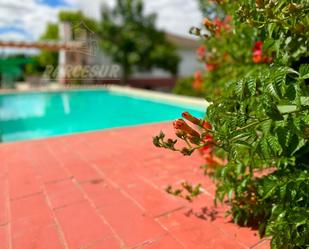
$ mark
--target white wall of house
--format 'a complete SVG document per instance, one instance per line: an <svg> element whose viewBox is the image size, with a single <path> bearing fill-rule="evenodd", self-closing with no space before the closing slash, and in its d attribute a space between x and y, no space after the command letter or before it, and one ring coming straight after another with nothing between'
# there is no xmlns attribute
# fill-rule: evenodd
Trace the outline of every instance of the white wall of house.
<svg viewBox="0 0 309 249"><path fill-rule="evenodd" d="M178 48L178 54L181 58L178 69L178 75L179 77L183 77L192 76L193 74L200 65L196 58L196 54L195 49L182 48ZM132 77L143 78L167 78L172 76L170 73L164 70L157 68L155 68L150 71L138 71L133 74ZM101 51L95 55L89 60L93 63L91 64L108 65L112 65L116 63L113 63L110 57L103 52Z"/></svg>
<svg viewBox="0 0 309 249"><path fill-rule="evenodd" d="M200 63L198 61L196 57L196 53L195 49L179 48L178 51L179 57L180 55L181 60L179 64L179 77L183 77L192 76L195 71L200 67Z"/></svg>
<svg viewBox="0 0 309 249"><path fill-rule="evenodd" d="M196 59L196 49L198 45L197 41L171 34L167 34L167 39L177 47L177 52L180 58L178 69L178 76L183 77L192 76L195 70L201 67ZM110 66L115 65L109 56L107 55L101 50L97 48L93 49L90 46L89 49L88 54L81 54L77 56L78 53L73 54L70 57L68 53L59 57L63 60L60 61L60 65L65 64L71 64L76 65L75 61L83 64L98 65ZM149 78L169 78L173 76L170 73L164 70L155 67L152 71L140 71L136 70L132 77ZM62 33L61 37L63 41L71 40L72 27L71 27L66 23L62 23L60 26ZM96 38L94 34L89 34L91 35L87 38L91 41L90 45L98 45L100 41L96 41ZM88 31L89 29L82 23L74 29L79 29L84 28Z"/></svg>

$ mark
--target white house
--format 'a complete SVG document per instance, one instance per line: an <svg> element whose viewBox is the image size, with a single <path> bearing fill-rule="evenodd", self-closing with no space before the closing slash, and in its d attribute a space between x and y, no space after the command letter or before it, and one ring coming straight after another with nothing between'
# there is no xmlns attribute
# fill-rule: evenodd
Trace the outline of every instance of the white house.
<svg viewBox="0 0 309 249"><path fill-rule="evenodd" d="M134 73L129 80L128 84L136 87L151 88L153 89L158 88L172 88L178 78L185 77L193 75L194 71L200 66L196 58L196 50L199 45L197 41L169 33L166 34L168 40L177 47L178 54L181 59L179 65L177 79L168 72L161 69L156 68L150 71L144 72L139 71ZM62 23L60 27L62 42L67 42L73 37L72 35L77 29L79 34L84 34L76 39L76 35L74 41L76 41L84 43L83 49L79 49L72 51L64 50L60 52L60 57L59 65L62 65L60 68L60 74L65 75L65 71L63 65L81 65L83 66L88 65L97 66L102 65L113 65L111 58L99 49L99 42L96 38L96 35L82 22L76 27L68 28L68 24ZM108 77L104 78L91 79L89 83L93 83L93 80L97 83L120 83L120 78L118 77L117 79ZM82 28L86 32L79 32Z"/></svg>

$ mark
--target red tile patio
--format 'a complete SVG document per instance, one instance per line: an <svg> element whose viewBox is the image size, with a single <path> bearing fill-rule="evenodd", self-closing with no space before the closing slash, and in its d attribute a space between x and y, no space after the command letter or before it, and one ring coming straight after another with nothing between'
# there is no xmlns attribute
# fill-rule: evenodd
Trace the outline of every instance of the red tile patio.
<svg viewBox="0 0 309 249"><path fill-rule="evenodd" d="M214 184L198 170L203 161L198 155L188 158L175 153L155 148L152 144L151 137L162 129L172 134L171 123L158 124L87 133L41 140L0 144L0 249L117 249L121 248L170 249L194 249L269 248L269 241L259 239L256 231L236 226L224 217L225 206L214 207L213 202ZM183 179L202 184L206 192L192 204L168 195L163 190L169 184L179 184Z"/></svg>

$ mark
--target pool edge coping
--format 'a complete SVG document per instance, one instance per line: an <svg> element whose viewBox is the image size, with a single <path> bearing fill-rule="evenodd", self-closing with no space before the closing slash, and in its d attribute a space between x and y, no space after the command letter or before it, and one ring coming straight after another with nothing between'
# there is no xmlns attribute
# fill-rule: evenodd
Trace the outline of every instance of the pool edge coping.
<svg viewBox="0 0 309 249"><path fill-rule="evenodd" d="M107 90L111 92L122 94L126 94L132 96L145 98L149 98L153 100L162 101L166 102L170 104L178 105L182 106L187 105L192 107L201 108L205 110L210 104L206 99L195 97L181 95L177 95L172 93L168 93L156 91L137 88L126 86L114 85L107 85L99 86L95 85L91 86L83 86L79 87L73 86L59 86L52 88L42 88L22 90L0 90L0 95L11 94L15 94L22 93L20 94L35 93L52 93L64 91L83 91L101 89Z"/></svg>
<svg viewBox="0 0 309 249"><path fill-rule="evenodd" d="M124 86L111 85L106 87L109 91L117 93L128 94L132 96L148 98L150 98L153 100L163 101L171 104L178 105L187 105L192 107L201 108L205 110L210 104L208 101L202 98L185 96L181 95L178 95L170 93L159 92L155 91L136 88Z"/></svg>
<svg viewBox="0 0 309 249"><path fill-rule="evenodd" d="M47 140L60 138L64 138L70 136L76 136L85 134L94 133L109 132L113 130L127 129L136 128L144 126L153 126L151 125L170 123L172 126L172 120L166 120L164 121L152 122L144 124L137 124L124 126L108 128L91 130L84 131L80 131L71 133L57 135L47 136L49 137L44 137L29 139L22 140L10 141L0 142L0 148L4 145L19 143L36 142L42 141L43 140Z"/></svg>

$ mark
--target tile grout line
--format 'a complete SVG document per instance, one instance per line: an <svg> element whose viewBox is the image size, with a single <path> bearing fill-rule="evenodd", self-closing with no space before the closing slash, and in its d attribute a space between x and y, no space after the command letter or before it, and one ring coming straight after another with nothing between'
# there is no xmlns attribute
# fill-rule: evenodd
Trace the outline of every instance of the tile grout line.
<svg viewBox="0 0 309 249"><path fill-rule="evenodd" d="M11 208L10 191L10 185L9 178L8 176L7 185L7 189L8 193L7 196L7 200L6 200L8 204L7 206L8 218L8 227L7 231L8 235L8 248L11 249L12 249L12 227L11 223L12 219ZM8 175L8 169L9 165L7 165L7 177Z"/></svg>
<svg viewBox="0 0 309 249"><path fill-rule="evenodd" d="M64 249L69 249L69 248L60 224L56 216L52 207L51 202L47 194L46 188L44 183L42 181L41 183L42 189L42 193L47 204L48 208L51 213L54 223L54 224L57 229L57 234L60 241ZM35 162L33 159L32 164L35 164ZM47 149L48 151L48 147L46 144L45 146ZM33 166L34 168L34 165Z"/></svg>
<svg viewBox="0 0 309 249"><path fill-rule="evenodd" d="M145 212L146 210L141 206L139 202L138 202L122 188L114 181L108 177L101 170L96 163L93 163L88 160L81 155L80 155L83 159L84 160L98 173L101 177L106 179L109 182L115 187L117 187L117 189L129 199L137 206L138 206L141 211ZM89 147L90 145L86 142L85 140L85 145L86 143Z"/></svg>
<svg viewBox="0 0 309 249"><path fill-rule="evenodd" d="M88 201L91 206L94 210L95 212L100 218L103 222L103 223L107 225L116 239L117 239L121 246L121 249L127 249L124 242L121 238L116 232L103 215L99 213L97 208L96 207L94 203L81 186L79 182L75 179L73 181L77 188L80 190L84 197L86 201Z"/></svg>
<svg viewBox="0 0 309 249"><path fill-rule="evenodd" d="M249 247L249 249L253 249L260 245L262 245L266 243L267 243L268 240L269 242L270 238L264 238L262 239L253 245Z"/></svg>
<svg viewBox="0 0 309 249"><path fill-rule="evenodd" d="M112 180L107 177L106 176L105 174L101 172L101 171L95 163L94 166L98 173L107 180L115 186L117 186L120 190L121 192L125 194L126 198L127 197L135 203L138 202L130 196L130 195L120 188L118 184L117 184ZM171 234L167 228L163 226L158 222L156 221L157 217L148 217L150 218L164 230L167 232L162 236L162 237L170 235L176 241L184 248L182 249L187 249L187 247L180 241ZM171 211L170 213L176 212L186 207L180 207L179 209ZM141 207L141 212L142 211L145 211L145 209L139 205L141 204L137 203L138 205L136 206ZM133 248L127 248L130 249L139 249L135 247L131 247ZM143 246L142 244L141 246ZM142 249L141 247L140 249Z"/></svg>
<svg viewBox="0 0 309 249"><path fill-rule="evenodd" d="M122 193L136 205L141 211L145 212L145 209L134 199L127 193L121 188L120 188L118 184L117 184L112 180L107 177L106 176L99 168L96 164L92 163L81 155L80 156L81 158L87 162L89 166L93 168L101 177L105 179L113 185L114 187L117 186L117 187L121 193ZM114 231L114 230L110 224L107 221L104 216L105 215L98 214L101 216L103 216L103 218L107 224L109 224L112 230ZM115 234L117 234L117 236L122 242L124 246L126 244L124 243L119 235L115 232ZM90 202L95 206L91 199L90 198ZM151 219L154 221L161 227L154 219ZM165 235L168 234L168 231L166 231ZM86 142L85 142L86 144L88 143ZM83 189L82 191L84 192ZM149 218L151 218L150 216ZM141 243L143 243L142 241ZM88 145L89 147L89 144ZM87 197L87 194L86 195Z"/></svg>
<svg viewBox="0 0 309 249"><path fill-rule="evenodd" d="M118 184L117 184L112 180L107 177L106 176L96 164L93 164L93 165L98 173L107 180L115 186L117 186L120 191L125 194L126 198L127 197L135 203L136 203L138 207L140 207L142 211L145 211L145 209L134 199L127 193L121 188L120 188ZM152 218L153 221L157 224L164 230L167 232L163 236L171 235L170 236L183 247L183 249L189 249L182 243L183 242L177 239L179 238L174 237L167 228L161 225L156 219L157 218ZM183 208L185 207L181 207L179 210ZM177 212L177 210L174 210L174 212ZM87 143L86 140L85 142ZM135 248L130 248L133 249Z"/></svg>
<svg viewBox="0 0 309 249"><path fill-rule="evenodd" d="M94 202L91 199L84 190L79 182L74 178L73 177L73 182L76 186L81 192L85 198L90 204L94 210L95 212L100 218L109 228L114 236L120 244L121 245L121 249L127 249L127 248L124 242L121 238L109 223L103 215L99 213ZM86 163L92 168L96 171L97 171L96 169L92 167L90 162L84 158L81 154L77 154L76 152L72 152ZM84 143L84 141L82 141L80 142Z"/></svg>

